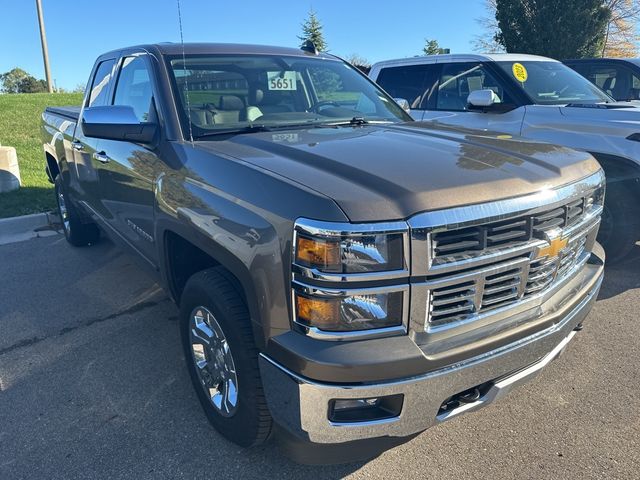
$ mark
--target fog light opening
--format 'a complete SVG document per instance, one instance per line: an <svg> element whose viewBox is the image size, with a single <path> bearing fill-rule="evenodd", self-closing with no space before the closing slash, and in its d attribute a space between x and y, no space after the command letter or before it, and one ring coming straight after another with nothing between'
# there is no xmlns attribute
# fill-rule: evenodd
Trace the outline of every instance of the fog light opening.
<svg viewBox="0 0 640 480"><path fill-rule="evenodd" d="M404 396L401 394L387 396L355 399L334 399L329 402L329 408L328 417L330 422L337 423L353 423L373 421L390 419L399 416L402 408Z"/></svg>

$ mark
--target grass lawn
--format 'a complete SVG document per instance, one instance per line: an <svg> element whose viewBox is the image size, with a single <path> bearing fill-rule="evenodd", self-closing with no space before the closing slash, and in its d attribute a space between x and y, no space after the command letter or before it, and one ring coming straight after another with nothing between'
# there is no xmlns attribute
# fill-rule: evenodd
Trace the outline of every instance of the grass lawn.
<svg viewBox="0 0 640 480"><path fill-rule="evenodd" d="M55 208L55 203L52 186L48 181L44 169L45 165L40 133L41 114L46 106L59 106L78 105L82 103L82 94L44 94L8 94L0 95L0 145L16 147L20 170L22 186L19 190L7 193L0 193L0 218L9 217L51 210Z"/></svg>

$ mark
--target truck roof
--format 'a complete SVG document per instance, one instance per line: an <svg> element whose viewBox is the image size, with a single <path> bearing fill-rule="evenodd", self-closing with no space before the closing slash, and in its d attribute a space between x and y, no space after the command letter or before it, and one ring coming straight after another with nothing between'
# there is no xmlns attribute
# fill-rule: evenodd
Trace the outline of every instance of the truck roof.
<svg viewBox="0 0 640 480"><path fill-rule="evenodd" d="M145 44L127 47L107 52L100 56L110 55L112 56L124 50L142 50L153 51L162 55L181 55L183 52L183 47L185 55L196 54L269 54L307 57L312 54L297 48L247 44L217 43L177 43L167 42L165 43ZM316 56L323 58L335 58L334 56L324 53L318 53Z"/></svg>
<svg viewBox="0 0 640 480"><path fill-rule="evenodd" d="M556 62L557 60L541 56L524 54L502 54L451 54L429 55L424 55L407 58L395 59L378 62L373 65L372 69L394 65L416 65L428 63L449 63L458 62L487 61L551 61Z"/></svg>

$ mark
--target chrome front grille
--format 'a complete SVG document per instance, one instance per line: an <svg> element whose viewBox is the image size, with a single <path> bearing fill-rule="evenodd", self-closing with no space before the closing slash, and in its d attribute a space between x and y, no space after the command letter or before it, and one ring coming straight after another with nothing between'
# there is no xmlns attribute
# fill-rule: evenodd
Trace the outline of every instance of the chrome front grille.
<svg viewBox="0 0 640 480"><path fill-rule="evenodd" d="M443 231L434 230L431 234L431 261L427 274L426 286L429 290L426 329L477 318L542 294L583 265L589 257L589 250L594 242L602 207L600 193L595 191L576 199L569 199L564 203L526 215L517 215L510 219Z"/></svg>
<svg viewBox="0 0 640 480"><path fill-rule="evenodd" d="M434 231L431 238L432 244L432 261L434 265L445 264L462 257L467 258L485 254L497 249L508 248L538 239L544 238L545 234L556 229L565 229L580 223L598 200L599 191L586 195L559 206L531 214L518 216L507 220L457 229L451 229L440 231Z"/></svg>
<svg viewBox="0 0 640 480"><path fill-rule="evenodd" d="M533 294L545 289L551 284L555 276L558 265L558 257L552 258L544 257L535 260L531 263L525 291L525 295Z"/></svg>

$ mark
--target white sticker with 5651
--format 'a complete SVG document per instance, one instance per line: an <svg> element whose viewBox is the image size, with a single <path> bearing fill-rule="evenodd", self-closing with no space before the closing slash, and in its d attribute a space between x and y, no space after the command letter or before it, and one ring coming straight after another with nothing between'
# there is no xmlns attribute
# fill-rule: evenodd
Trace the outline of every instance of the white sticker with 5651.
<svg viewBox="0 0 640 480"><path fill-rule="evenodd" d="M296 71L275 71L273 72L267 72L268 84L268 90L296 90Z"/></svg>

